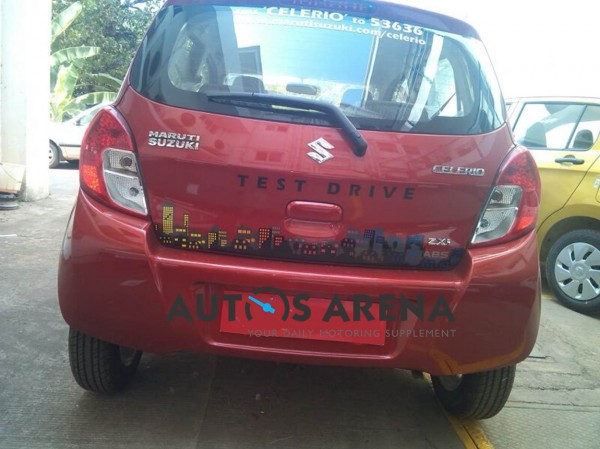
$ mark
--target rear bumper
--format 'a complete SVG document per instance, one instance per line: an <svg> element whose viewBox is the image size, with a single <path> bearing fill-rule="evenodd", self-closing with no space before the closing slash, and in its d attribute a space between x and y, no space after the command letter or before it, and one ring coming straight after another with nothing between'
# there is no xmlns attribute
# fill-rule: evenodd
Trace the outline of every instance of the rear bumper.
<svg viewBox="0 0 600 449"><path fill-rule="evenodd" d="M458 267L451 271L435 272L315 265L190 252L164 247L157 242L153 229L147 221L128 216L103 206L80 192L64 239L59 268L59 300L62 314L69 325L92 336L118 344L156 353L192 351L288 362L393 367L420 370L436 374L466 373L486 370L519 362L530 353L537 335L540 311L539 271L535 235L531 234L508 245L471 250ZM319 298L357 294L368 295L376 301L380 295L402 295L409 298L423 297L426 313L423 320L412 315L386 323L386 338L381 346L297 338L263 337L220 332L220 319L205 322L194 316L191 320L178 316L167 320L178 297L195 316L197 295L221 295L226 291L251 291L263 286L272 286L292 295L301 292ZM454 320L432 315L431 310L442 295L451 309Z"/></svg>

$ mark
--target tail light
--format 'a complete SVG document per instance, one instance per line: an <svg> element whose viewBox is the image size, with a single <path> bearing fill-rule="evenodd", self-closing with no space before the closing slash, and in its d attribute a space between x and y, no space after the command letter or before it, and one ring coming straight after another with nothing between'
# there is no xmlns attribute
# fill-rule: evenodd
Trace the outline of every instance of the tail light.
<svg viewBox="0 0 600 449"><path fill-rule="evenodd" d="M519 237L533 230L536 223L540 200L540 193L541 183L535 162L529 151L522 147L517 147L511 152L501 168L495 185L480 218L471 243L472 247L502 243Z"/></svg>
<svg viewBox="0 0 600 449"><path fill-rule="evenodd" d="M115 109L109 107L102 110L98 113L89 126L81 146L80 167L80 180L81 188L88 194L108 205L114 207L143 216L148 215L144 191L133 141L129 130L124 120Z"/></svg>

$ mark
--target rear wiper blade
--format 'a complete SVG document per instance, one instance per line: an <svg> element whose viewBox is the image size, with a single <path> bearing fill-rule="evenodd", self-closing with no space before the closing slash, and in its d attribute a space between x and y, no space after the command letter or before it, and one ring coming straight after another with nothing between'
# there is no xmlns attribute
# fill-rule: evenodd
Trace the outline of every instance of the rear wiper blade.
<svg viewBox="0 0 600 449"><path fill-rule="evenodd" d="M214 93L206 92L208 100L216 102L225 102L230 103L235 102L252 104L250 103L272 106L279 106L308 111L316 111L325 114L330 121L339 126L350 143L354 154L360 157L365 155L367 148L367 143L360 133L344 113L335 105L323 101L273 94L247 93L226 93L222 92Z"/></svg>

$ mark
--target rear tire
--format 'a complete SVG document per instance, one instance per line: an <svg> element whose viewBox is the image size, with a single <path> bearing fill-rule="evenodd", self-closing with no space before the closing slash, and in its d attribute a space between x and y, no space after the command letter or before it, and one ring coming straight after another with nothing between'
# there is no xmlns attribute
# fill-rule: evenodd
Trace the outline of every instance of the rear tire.
<svg viewBox="0 0 600 449"><path fill-rule="evenodd" d="M600 313L600 232L588 229L568 232L554 242L548 254L546 262L546 278L549 286L559 301L567 307L580 313L591 314Z"/></svg>
<svg viewBox="0 0 600 449"><path fill-rule="evenodd" d="M57 168L60 163L61 158L61 154L59 149L53 142L49 142L49 168Z"/></svg>
<svg viewBox="0 0 600 449"><path fill-rule="evenodd" d="M71 328L69 332L69 357L72 374L78 384L83 388L90 391L101 393L113 393L127 386L134 376L141 357L142 352L112 344L87 335Z"/></svg>
<svg viewBox="0 0 600 449"><path fill-rule="evenodd" d="M504 406L512 390L516 369L516 364L490 371L454 376L432 376L432 383L436 395L444 407L451 413L461 418L468 419L485 419L495 416Z"/></svg>

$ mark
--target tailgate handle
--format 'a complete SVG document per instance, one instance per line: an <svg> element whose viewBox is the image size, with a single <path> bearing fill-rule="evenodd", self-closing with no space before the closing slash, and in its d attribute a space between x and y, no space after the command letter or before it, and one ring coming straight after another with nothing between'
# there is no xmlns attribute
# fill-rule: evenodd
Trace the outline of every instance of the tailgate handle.
<svg viewBox="0 0 600 449"><path fill-rule="evenodd" d="M576 158L572 155L569 155L565 157L556 158L555 161L557 163L570 163L574 165L582 165L586 162L582 159Z"/></svg>
<svg viewBox="0 0 600 449"><path fill-rule="evenodd" d="M336 204L314 202L302 201L292 201L287 205L286 212L286 217L291 219L314 222L335 223L342 221L342 208Z"/></svg>

